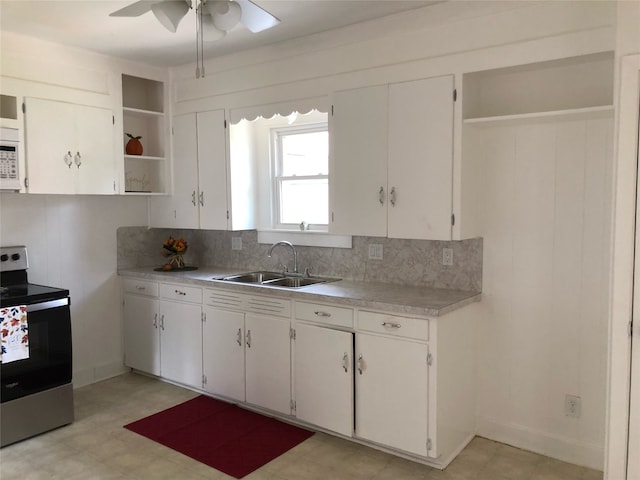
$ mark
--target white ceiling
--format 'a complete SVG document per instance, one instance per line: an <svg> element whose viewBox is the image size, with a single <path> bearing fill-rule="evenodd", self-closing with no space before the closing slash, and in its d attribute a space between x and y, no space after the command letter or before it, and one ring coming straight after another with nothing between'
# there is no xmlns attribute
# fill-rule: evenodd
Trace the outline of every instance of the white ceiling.
<svg viewBox="0 0 640 480"><path fill-rule="evenodd" d="M109 17L110 13L126 6L136 0L0 0L0 29L89 50L125 59L164 67L175 66L195 62L195 14L193 8L181 22L176 33L170 33L157 21L151 12L133 18ZM254 2L281 20L280 24L273 28L259 33L251 33L241 24L237 25L222 39L205 45L205 58L210 58L338 28L438 3L444 0L255 0Z"/></svg>

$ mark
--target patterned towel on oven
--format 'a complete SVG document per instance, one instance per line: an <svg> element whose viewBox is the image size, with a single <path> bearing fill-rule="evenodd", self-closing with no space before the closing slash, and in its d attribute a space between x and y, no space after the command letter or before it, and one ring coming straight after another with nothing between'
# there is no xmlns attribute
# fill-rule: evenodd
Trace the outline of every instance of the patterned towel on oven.
<svg viewBox="0 0 640 480"><path fill-rule="evenodd" d="M25 305L0 308L0 324L1 348L0 363L6 363L29 358L28 329L27 314Z"/></svg>

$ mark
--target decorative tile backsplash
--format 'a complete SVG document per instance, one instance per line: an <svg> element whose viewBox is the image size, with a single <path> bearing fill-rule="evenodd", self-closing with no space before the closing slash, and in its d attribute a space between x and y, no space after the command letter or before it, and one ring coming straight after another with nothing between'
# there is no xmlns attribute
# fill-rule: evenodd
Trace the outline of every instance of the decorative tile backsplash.
<svg viewBox="0 0 640 480"><path fill-rule="evenodd" d="M482 238L454 241L409 240L353 236L352 249L297 246L299 271L309 267L312 274L362 281L414 285L475 291L482 291L482 274L483 242ZM293 267L292 252L287 248L277 248L270 259L267 255L270 245L258 243L256 230L230 232L226 231L200 230L152 229L144 227L120 227L117 232L118 254L118 268L157 266L163 265L162 244L169 235L175 237L182 236L190 243L185 258L186 265L203 265L227 267L240 272L251 270L279 270L282 263ZM379 244L383 246L383 260L369 259L369 244ZM442 264L443 247L453 249L453 266L447 266ZM232 240L235 236L242 239L242 250L232 250Z"/></svg>

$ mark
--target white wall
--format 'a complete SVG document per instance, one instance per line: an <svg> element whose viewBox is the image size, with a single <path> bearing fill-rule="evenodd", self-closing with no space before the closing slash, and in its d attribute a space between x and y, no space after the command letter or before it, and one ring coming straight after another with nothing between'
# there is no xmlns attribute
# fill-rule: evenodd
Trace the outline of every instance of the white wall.
<svg viewBox="0 0 640 480"><path fill-rule="evenodd" d="M144 225L147 220L147 204L144 198L121 197L32 195L3 193L0 197L0 245L27 245L30 265L28 273L30 282L70 289L73 342L73 361L74 383L76 387L123 372L123 357L120 290L117 272L116 229L120 226Z"/></svg>

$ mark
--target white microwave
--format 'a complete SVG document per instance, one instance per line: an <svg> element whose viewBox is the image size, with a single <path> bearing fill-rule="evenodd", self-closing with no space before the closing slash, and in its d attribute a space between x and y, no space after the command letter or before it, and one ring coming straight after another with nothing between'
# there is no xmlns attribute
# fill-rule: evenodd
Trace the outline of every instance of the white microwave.
<svg viewBox="0 0 640 480"><path fill-rule="evenodd" d="M0 127L0 190L10 190L15 191L20 189L19 164L19 130L12 128Z"/></svg>

